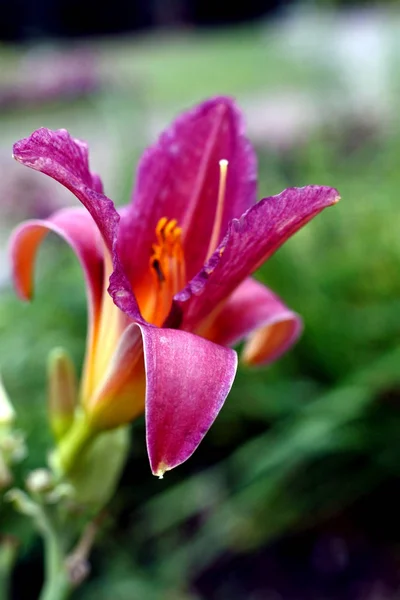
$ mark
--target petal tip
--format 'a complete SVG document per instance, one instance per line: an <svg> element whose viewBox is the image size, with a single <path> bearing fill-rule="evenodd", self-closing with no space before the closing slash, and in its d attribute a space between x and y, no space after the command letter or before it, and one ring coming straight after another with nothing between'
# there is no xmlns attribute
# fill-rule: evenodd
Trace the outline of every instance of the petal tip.
<svg viewBox="0 0 400 600"><path fill-rule="evenodd" d="M160 462L156 468L152 470L153 475L159 479L161 479L160 480L164 478L164 474L171 469L166 463L162 462Z"/></svg>
<svg viewBox="0 0 400 600"><path fill-rule="evenodd" d="M255 331L248 337L241 354L240 359L241 364L250 367L267 365L277 360L291 348L299 339L303 331L303 323L300 316L290 311L286 315L284 314L273 323L266 327Z"/></svg>
<svg viewBox="0 0 400 600"><path fill-rule="evenodd" d="M324 187L323 185L322 189L325 189L328 193L329 201L329 205L333 206L334 205L338 203L341 199L341 197L337 189L336 188Z"/></svg>
<svg viewBox="0 0 400 600"><path fill-rule="evenodd" d="M18 149L15 144L13 148L12 159L19 163L22 163L22 161L21 157L18 152Z"/></svg>
<svg viewBox="0 0 400 600"><path fill-rule="evenodd" d="M33 299L33 290L26 290L17 284L15 284L15 289L16 293L20 300L27 303L31 303Z"/></svg>

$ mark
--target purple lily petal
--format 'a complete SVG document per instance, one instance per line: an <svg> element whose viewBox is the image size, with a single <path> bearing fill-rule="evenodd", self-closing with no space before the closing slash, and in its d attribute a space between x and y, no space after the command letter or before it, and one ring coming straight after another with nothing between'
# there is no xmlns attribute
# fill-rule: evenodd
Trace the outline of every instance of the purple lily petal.
<svg viewBox="0 0 400 600"><path fill-rule="evenodd" d="M119 281L130 291L131 301L135 306L135 317L140 320L140 312L124 271L120 266L119 258L115 250L120 217L112 201L102 193L102 184L100 178L89 171L88 150L86 143L71 137L67 131L62 129L54 131L43 128L34 132L31 136L16 143L13 150L15 159L22 164L46 174L62 184L76 196L88 210L96 224L113 259L114 267L119 274Z"/></svg>
<svg viewBox="0 0 400 600"><path fill-rule="evenodd" d="M17 161L33 169L44 173L62 184L74 194L88 210L99 229L110 252L112 251L117 232L119 217L112 201L102 193L102 186L100 178L90 172L89 168L87 144L79 140L72 138L66 130L62 129L54 131L42 127L29 137L21 140L15 144L13 149L14 157Z"/></svg>
<svg viewBox="0 0 400 600"><path fill-rule="evenodd" d="M215 318L202 334L216 343L227 346L235 345L243 339L247 339L241 358L246 364L266 364L275 360L296 342L302 331L301 317L287 308L278 297L262 284L252 278L248 278L236 288Z"/></svg>
<svg viewBox="0 0 400 600"><path fill-rule="evenodd" d="M162 476L164 472L173 468L187 460L196 449L216 418L232 385L236 373L237 363L237 356L234 351L220 346L190 333L168 329L161 329L150 326L141 326L144 347L146 374L146 412L147 448L153 474Z"/></svg>
<svg viewBox="0 0 400 600"><path fill-rule="evenodd" d="M289 188L278 195L264 199L251 208L239 219L231 222L226 236L210 259L197 276L192 279L184 290L175 296L175 302L183 314L182 328L193 332L214 311L216 306L227 298L239 284L265 261L292 235L325 208L336 203L340 197L336 189L319 186L309 186L302 188Z"/></svg>
<svg viewBox="0 0 400 600"><path fill-rule="evenodd" d="M10 241L10 251L12 266L12 272L16 289L21 298L30 301L33 291L33 272L36 255L39 246L47 234L51 231L59 235L70 245L77 255L83 270L89 295L89 312L92 317L99 311L102 296L103 284L103 257L99 232L93 220L87 211L82 208L69 208L58 211L46 220L32 220L24 222L14 232Z"/></svg>
<svg viewBox="0 0 400 600"><path fill-rule="evenodd" d="M152 470L155 475L160 475L185 461L195 450L216 418L232 385L236 373L237 357L234 351L220 346L190 333L168 329L161 329L148 325L131 324L123 333L114 356L101 384L96 392L84 406L93 426L98 429L111 428L131 421L142 412L146 403L147 446Z"/></svg>
<svg viewBox="0 0 400 600"><path fill-rule="evenodd" d="M250 143L244 136L244 128L240 111L229 97L217 97L203 103L179 117L160 137L157 143L145 152L140 162L132 203L122 220L119 235L118 247L124 267L131 282L140 282L148 276L149 251L155 240L155 228L160 218L176 219L184 234L184 248L188 278L194 276L200 269L206 258L216 212L219 180L219 159L225 159L229 161L225 199L219 240L221 240L231 219L239 216L253 204L256 198L256 159Z"/></svg>

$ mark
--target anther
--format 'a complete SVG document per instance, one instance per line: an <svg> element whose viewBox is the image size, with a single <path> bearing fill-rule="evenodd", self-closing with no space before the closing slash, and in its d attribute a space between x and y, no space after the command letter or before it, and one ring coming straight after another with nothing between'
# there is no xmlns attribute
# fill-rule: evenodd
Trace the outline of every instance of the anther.
<svg viewBox="0 0 400 600"><path fill-rule="evenodd" d="M149 264L152 271L156 286L154 298L154 302L149 309L149 314L148 319L155 324L161 324L163 320L167 315L170 308L173 296L184 287L186 280L184 258L183 250L181 240L182 231L178 224L176 219L168 220L165 216L158 221L155 231L156 241L152 246Z"/></svg>

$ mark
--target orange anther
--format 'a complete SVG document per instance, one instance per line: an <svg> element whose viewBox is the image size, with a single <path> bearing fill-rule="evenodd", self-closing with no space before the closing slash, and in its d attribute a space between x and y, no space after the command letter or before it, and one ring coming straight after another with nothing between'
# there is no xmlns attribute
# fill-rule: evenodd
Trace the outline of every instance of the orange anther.
<svg viewBox="0 0 400 600"><path fill-rule="evenodd" d="M150 267L154 277L155 287L152 305L148 319L155 324L161 324L168 314L172 301L174 295L183 288L186 283L184 256L181 240L182 229L179 227L176 219L168 220L165 216L158 221L155 232L157 242L152 245L152 253L150 259Z"/></svg>
<svg viewBox="0 0 400 600"><path fill-rule="evenodd" d="M168 222L168 223L165 227L164 232L167 239L171 234L177 225L177 223L176 219L172 219L172 220Z"/></svg>

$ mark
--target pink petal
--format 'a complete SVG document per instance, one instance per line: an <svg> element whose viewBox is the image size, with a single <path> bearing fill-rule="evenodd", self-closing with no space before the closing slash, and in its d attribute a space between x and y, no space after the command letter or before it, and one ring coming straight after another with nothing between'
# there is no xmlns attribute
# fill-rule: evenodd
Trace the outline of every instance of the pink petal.
<svg viewBox="0 0 400 600"><path fill-rule="evenodd" d="M60 210L45 220L32 220L24 222L13 232L10 242L10 252L14 282L18 293L22 298L27 300L31 299L33 291L33 272L37 250L39 246L49 231L55 232L70 245L77 255L83 270L88 291L91 319L99 310L102 296L103 282L103 260L99 232L91 216L82 208L70 208Z"/></svg>
<svg viewBox="0 0 400 600"><path fill-rule="evenodd" d="M144 153L139 166L132 204L121 222L119 245L119 251L125 268L131 281L140 281L147 276L150 249L155 240L155 228L160 218L176 219L183 229L185 254L188 277L192 277L201 267L205 261L216 214L219 179L219 159L229 160L227 184L221 230L221 240L231 218L239 216L256 201L256 159L250 143L244 136L244 129L241 114L231 98L219 97L207 101L182 115L161 135L158 141Z"/></svg>
<svg viewBox="0 0 400 600"><path fill-rule="evenodd" d="M192 334L176 330L162 329L143 324L131 324L123 333L114 356L101 384L94 395L83 406L93 426L99 429L113 428L129 422L139 415L146 408L147 447L152 471L155 475L160 475L187 460L198 446L217 416L231 387L236 373L237 357L235 352Z"/></svg>
<svg viewBox="0 0 400 600"><path fill-rule="evenodd" d="M78 198L91 214L101 233L109 250L112 251L117 232L119 217L112 201L102 193L102 185L98 176L91 173L89 169L87 145L82 141L72 138L68 132L62 129L54 131L43 128L36 131L29 137L21 140L14 145L14 158L19 162L33 169L44 173L62 184Z"/></svg>
<svg viewBox="0 0 400 600"><path fill-rule="evenodd" d="M18 142L14 146L14 156L17 161L33 169L43 172L65 186L82 202L93 218L113 259L114 268L118 274L118 282L127 289L130 297L130 304L134 306L135 317L139 319L140 315L138 306L125 273L120 264L119 258L116 252L116 244L120 217L111 200L101 193L102 185L98 176L93 174L89 171L88 158L88 146L83 142L71 137L67 131L62 129L54 131L43 128L36 131L29 137Z"/></svg>
<svg viewBox="0 0 400 600"><path fill-rule="evenodd" d="M202 331L202 335L219 344L229 346L236 344L245 338L247 342L242 353L242 360L249 364L265 364L274 361L293 345L297 341L302 329L302 325L300 317L285 306L278 297L263 285L252 278L248 278L236 288L222 309L208 326L206 331Z"/></svg>
<svg viewBox="0 0 400 600"><path fill-rule="evenodd" d="M237 368L237 357L234 351L220 346L197 336L186 332L168 329L160 329L150 326L141 326L144 346L146 374L146 411L147 445L152 472L159 476L187 460L196 449L216 418L231 388Z"/></svg>
<svg viewBox="0 0 400 600"><path fill-rule="evenodd" d="M326 207L335 204L340 198L336 189L318 186L309 186L302 188L289 188L278 195L264 199L251 208L239 219L235 219L230 223L227 235L213 255L200 272L188 285L184 290L175 296L176 311L181 311L182 317L181 328L191 331L196 330L209 316L220 303L225 300L244 279L258 268L291 236Z"/></svg>

